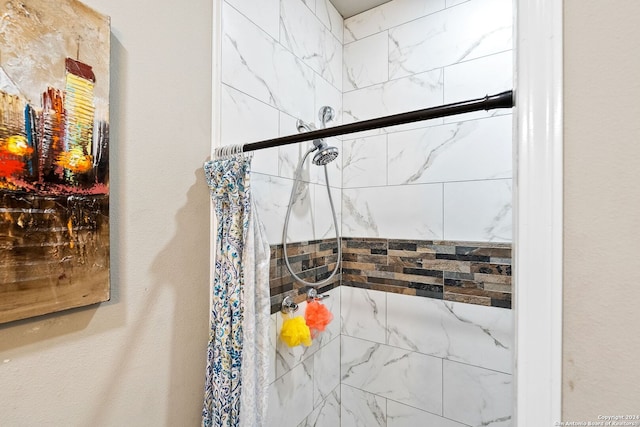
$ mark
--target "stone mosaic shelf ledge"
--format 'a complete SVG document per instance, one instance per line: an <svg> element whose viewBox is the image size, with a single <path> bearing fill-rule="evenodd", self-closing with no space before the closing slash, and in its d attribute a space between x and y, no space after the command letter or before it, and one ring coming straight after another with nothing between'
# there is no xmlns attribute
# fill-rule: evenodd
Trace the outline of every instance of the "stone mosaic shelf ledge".
<svg viewBox="0 0 640 427"><path fill-rule="evenodd" d="M511 243L430 241L370 238L342 238L342 261L341 270L330 282L318 289L322 293L341 285L488 306L511 308ZM288 244L287 251L294 272L308 281L317 282L329 276L337 260L337 246L334 239L321 240ZM271 250L270 281L272 313L279 311L282 299L287 295L293 295L296 302L304 301L307 288L295 282L284 264L283 245L272 245Z"/></svg>

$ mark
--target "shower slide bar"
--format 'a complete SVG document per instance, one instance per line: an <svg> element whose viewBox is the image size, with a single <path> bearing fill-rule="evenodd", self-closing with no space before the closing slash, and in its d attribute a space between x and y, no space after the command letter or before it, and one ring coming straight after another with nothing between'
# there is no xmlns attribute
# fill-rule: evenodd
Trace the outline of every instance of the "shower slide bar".
<svg viewBox="0 0 640 427"><path fill-rule="evenodd" d="M443 117L483 110L490 110L502 108L510 108L514 107L513 91L511 90L492 95L488 95L482 98L469 100L403 113L376 118L332 127L319 129L292 135L250 143L242 146L242 152L246 152L330 137L403 124Z"/></svg>

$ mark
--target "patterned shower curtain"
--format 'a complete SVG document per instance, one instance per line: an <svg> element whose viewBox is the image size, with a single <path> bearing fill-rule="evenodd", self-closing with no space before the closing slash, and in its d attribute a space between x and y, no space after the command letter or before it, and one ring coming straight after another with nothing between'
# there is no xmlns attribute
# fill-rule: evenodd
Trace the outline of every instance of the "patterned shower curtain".
<svg viewBox="0 0 640 427"><path fill-rule="evenodd" d="M214 278L211 295L210 334L208 346L204 403L202 415L202 425L208 427L252 427L266 425L270 309L268 275L269 271L269 246L252 200L250 186L250 171L251 159L241 154L205 163L205 172L215 210L218 226L217 231Z"/></svg>

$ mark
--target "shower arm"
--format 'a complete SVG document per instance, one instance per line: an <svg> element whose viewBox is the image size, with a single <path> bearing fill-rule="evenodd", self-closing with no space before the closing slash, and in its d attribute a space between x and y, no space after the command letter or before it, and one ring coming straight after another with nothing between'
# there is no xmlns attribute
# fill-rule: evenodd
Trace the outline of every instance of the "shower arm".
<svg viewBox="0 0 640 427"><path fill-rule="evenodd" d="M509 90L504 92L475 99L464 101L403 113L376 118L327 128L313 130L302 133L245 144L241 146L241 151L246 152L275 147L279 146L342 135L414 122L484 110L490 110L504 108L513 108L514 104L513 91Z"/></svg>

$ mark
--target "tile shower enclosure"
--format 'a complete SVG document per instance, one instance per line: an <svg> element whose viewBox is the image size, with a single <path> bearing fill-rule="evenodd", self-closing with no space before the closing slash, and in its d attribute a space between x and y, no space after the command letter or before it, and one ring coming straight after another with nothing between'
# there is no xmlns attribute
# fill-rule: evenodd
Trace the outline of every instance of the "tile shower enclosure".
<svg viewBox="0 0 640 427"><path fill-rule="evenodd" d="M341 275L327 289L331 297L324 301L336 317L327 331L308 348L288 348L276 339L282 320L277 312L272 315L272 352L269 426L511 426L511 356L513 336L510 303L511 185L511 111L498 109L350 135L328 141L341 149L339 158L327 167L345 250ZM317 123L317 109L328 104L337 110L334 125L474 98L512 88L512 12L509 0L396 0L344 20L327 0L227 0L223 2L221 109L222 144L245 143L294 133L296 118ZM272 248L272 304L295 287L278 266L278 250L295 166L307 147L304 143L255 152L251 187ZM305 184L293 207L288 241L297 243L300 266L321 278L323 264L336 262L332 247L333 228L322 168L311 166L302 173ZM415 242L416 252L388 254L404 242ZM454 259L473 246L486 258ZM441 248L426 257L416 255L421 245ZM380 242L385 242L387 255L381 254Z"/></svg>

